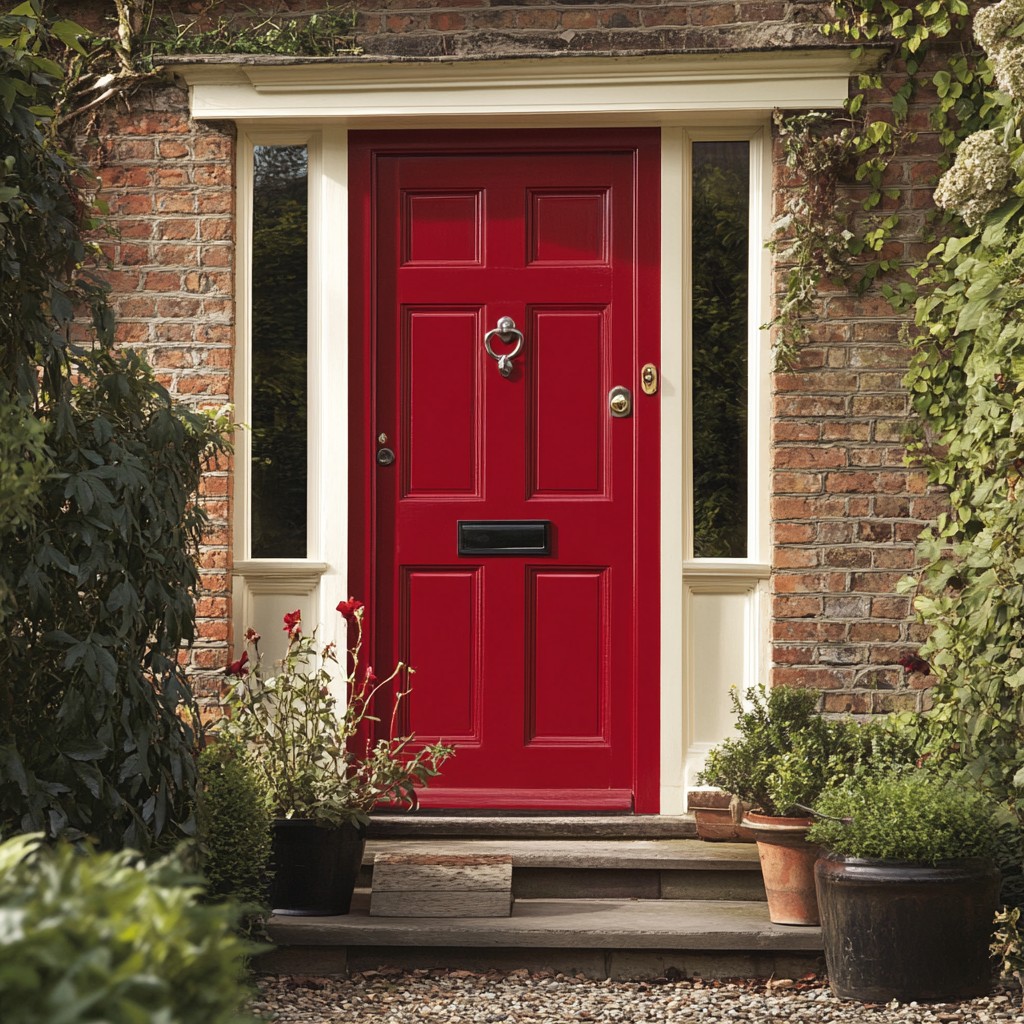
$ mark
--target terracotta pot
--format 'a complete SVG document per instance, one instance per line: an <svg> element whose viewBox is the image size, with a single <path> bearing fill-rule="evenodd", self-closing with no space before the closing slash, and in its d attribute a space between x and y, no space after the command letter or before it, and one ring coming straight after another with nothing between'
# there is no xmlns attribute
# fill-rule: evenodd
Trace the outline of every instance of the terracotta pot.
<svg viewBox="0 0 1024 1024"><path fill-rule="evenodd" d="M999 894L999 872L989 859L965 859L932 866L880 860L861 860L830 853L818 860L815 870L821 909L823 940L830 985L836 997L872 1002L930 1000L953 1002L989 993L992 967L988 951Z"/></svg>
<svg viewBox="0 0 1024 1024"><path fill-rule="evenodd" d="M814 865L820 853L819 848L808 843L805 838L813 822L808 818L788 818L749 813L744 818L744 826L755 836L767 897L770 920L777 924L809 926L818 925L820 920L815 890Z"/></svg>
<svg viewBox="0 0 1024 1024"><path fill-rule="evenodd" d="M738 823L733 820L732 811L727 807L701 807L693 809L698 837L706 841L754 842L755 838L742 822Z"/></svg>

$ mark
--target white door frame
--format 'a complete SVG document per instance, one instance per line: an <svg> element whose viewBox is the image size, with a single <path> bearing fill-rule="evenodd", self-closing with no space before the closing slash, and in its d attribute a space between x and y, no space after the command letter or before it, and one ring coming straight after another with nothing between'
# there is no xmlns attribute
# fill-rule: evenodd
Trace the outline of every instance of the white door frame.
<svg viewBox="0 0 1024 1024"><path fill-rule="evenodd" d="M306 559L249 559L248 432L239 432L235 464L235 630L278 617L283 604L302 606L306 621L323 623L321 637L332 640L335 604L347 595L348 305L347 218L347 132L351 128L658 126L662 131L661 468L661 813L680 813L707 749L728 730L728 688L758 682L766 671L765 596L770 567L769 508L769 340L759 326L770 318L770 261L763 248L771 217L771 111L777 108L832 109L843 107L850 76L860 68L843 50L690 56L525 58L480 61L392 63L353 58L294 65L271 62L168 61L189 85L192 117L239 123L236 414L241 423L248 417L252 146L305 143L310 158L309 441L308 551ZM751 154L748 558L715 560L692 558L689 403L690 343L688 210L691 142L704 139L749 140Z"/></svg>

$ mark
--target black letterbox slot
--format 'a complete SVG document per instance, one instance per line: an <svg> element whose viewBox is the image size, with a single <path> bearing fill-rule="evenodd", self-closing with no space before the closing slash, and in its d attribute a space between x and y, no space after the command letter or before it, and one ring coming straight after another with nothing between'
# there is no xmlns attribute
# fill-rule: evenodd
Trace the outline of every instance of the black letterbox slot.
<svg viewBox="0 0 1024 1024"><path fill-rule="evenodd" d="M550 555L550 520L528 520L522 521L502 520L498 521L458 521L458 552L459 556L500 555Z"/></svg>

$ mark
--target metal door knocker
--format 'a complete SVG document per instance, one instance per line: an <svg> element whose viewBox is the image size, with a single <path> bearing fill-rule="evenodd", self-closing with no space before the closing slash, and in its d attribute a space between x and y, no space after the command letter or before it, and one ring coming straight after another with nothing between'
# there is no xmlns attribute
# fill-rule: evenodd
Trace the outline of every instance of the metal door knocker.
<svg viewBox="0 0 1024 1024"><path fill-rule="evenodd" d="M504 316L498 319L496 327L485 334L483 340L485 348L489 356L497 361L499 371L503 377L509 377L513 369L512 360L521 351L524 339L523 333L516 328L514 320L510 317ZM492 347L490 338L496 335L504 344L511 344L515 338L515 346L512 351L501 355L497 354Z"/></svg>

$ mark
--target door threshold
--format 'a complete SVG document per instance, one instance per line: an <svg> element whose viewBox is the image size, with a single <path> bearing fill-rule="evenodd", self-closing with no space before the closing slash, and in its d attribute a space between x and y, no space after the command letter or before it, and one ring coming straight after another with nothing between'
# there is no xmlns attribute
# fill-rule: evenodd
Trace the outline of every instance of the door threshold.
<svg viewBox="0 0 1024 1024"><path fill-rule="evenodd" d="M555 839L615 839L696 838L696 828L692 814L668 815L600 814L581 812L557 813L472 811L474 812L379 812L371 817L367 836L374 839L461 838Z"/></svg>

